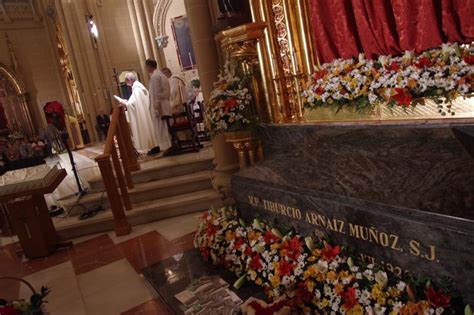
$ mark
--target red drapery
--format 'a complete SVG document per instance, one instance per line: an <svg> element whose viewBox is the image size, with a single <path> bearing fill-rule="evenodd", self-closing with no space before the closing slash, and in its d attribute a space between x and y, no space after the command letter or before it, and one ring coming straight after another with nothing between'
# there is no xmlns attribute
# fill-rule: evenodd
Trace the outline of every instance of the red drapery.
<svg viewBox="0 0 474 315"><path fill-rule="evenodd" d="M347 58L354 57L363 52L370 58L378 55L399 54L406 50L422 51L439 45L444 42L454 42L469 43L474 41L474 0L311 0L312 20L316 50L317 55L321 63L331 61L337 58Z"/></svg>

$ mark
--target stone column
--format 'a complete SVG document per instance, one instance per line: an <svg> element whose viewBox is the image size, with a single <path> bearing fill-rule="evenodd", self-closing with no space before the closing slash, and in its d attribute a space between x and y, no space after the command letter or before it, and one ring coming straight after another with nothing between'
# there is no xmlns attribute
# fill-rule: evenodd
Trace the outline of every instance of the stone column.
<svg viewBox="0 0 474 315"><path fill-rule="evenodd" d="M192 42L197 64L204 99L207 101L213 89L213 84L217 79L219 71L218 55L212 27L212 21L208 1L198 0L185 0L186 11L191 31ZM238 169L238 162L237 155L230 144L225 141L224 135L220 134L212 139L215 156L214 162L215 166L213 173L213 184L215 189L221 189L225 192L230 186L230 175Z"/></svg>

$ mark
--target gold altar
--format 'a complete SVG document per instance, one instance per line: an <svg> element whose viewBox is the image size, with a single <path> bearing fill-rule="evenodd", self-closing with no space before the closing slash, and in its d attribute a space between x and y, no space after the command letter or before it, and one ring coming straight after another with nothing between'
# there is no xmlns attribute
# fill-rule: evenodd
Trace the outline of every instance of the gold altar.
<svg viewBox="0 0 474 315"><path fill-rule="evenodd" d="M312 74L319 64L315 51L312 33L309 0L250 0L253 23L222 31L216 36L216 40L221 50L221 59L226 54L237 61L253 75L252 87L255 100L255 111L261 122L274 123L354 123L358 124L391 123L395 121L415 121L419 123L432 123L443 122L447 119L456 122L474 122L474 100L458 98L453 103L456 112L454 116L449 115L443 116L438 112L438 107L433 101L427 100L413 108L391 108L381 105L376 106L369 112L361 113L349 108L338 109L327 107L310 110L305 109L302 92L308 84Z"/></svg>

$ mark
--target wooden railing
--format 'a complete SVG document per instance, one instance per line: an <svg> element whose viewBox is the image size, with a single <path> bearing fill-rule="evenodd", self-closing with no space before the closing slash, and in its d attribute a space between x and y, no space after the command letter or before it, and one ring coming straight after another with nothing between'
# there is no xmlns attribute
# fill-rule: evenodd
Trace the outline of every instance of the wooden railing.
<svg viewBox="0 0 474 315"><path fill-rule="evenodd" d="M117 236L130 234L131 228L126 216L125 211L133 208L130 199L128 189L132 189L134 185L132 179L131 172L139 169L136 153L132 143L129 127L125 115L124 108L114 104L112 116L106 140L103 154L99 155L95 159L98 164L110 204L115 224L115 231Z"/></svg>

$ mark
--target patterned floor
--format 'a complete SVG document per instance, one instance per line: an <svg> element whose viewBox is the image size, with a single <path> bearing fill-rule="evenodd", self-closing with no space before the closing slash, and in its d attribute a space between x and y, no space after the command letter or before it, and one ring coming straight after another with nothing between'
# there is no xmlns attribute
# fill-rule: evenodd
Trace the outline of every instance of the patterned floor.
<svg viewBox="0 0 474 315"><path fill-rule="evenodd" d="M54 315L74 315L95 314L108 315L125 314L130 315L169 314L168 309L157 300L156 294L139 272L143 268L192 248L193 235L198 223L199 214L192 214L134 227L133 234L119 238L112 233L104 233L73 240L75 245L72 249L59 251L47 258L25 261L15 255L18 243L13 243L0 247L0 276L12 276L24 278L36 288L45 285L51 288L52 292L48 297L47 311ZM27 287L9 280L1 280L0 285L0 297L10 299L30 296Z"/></svg>

